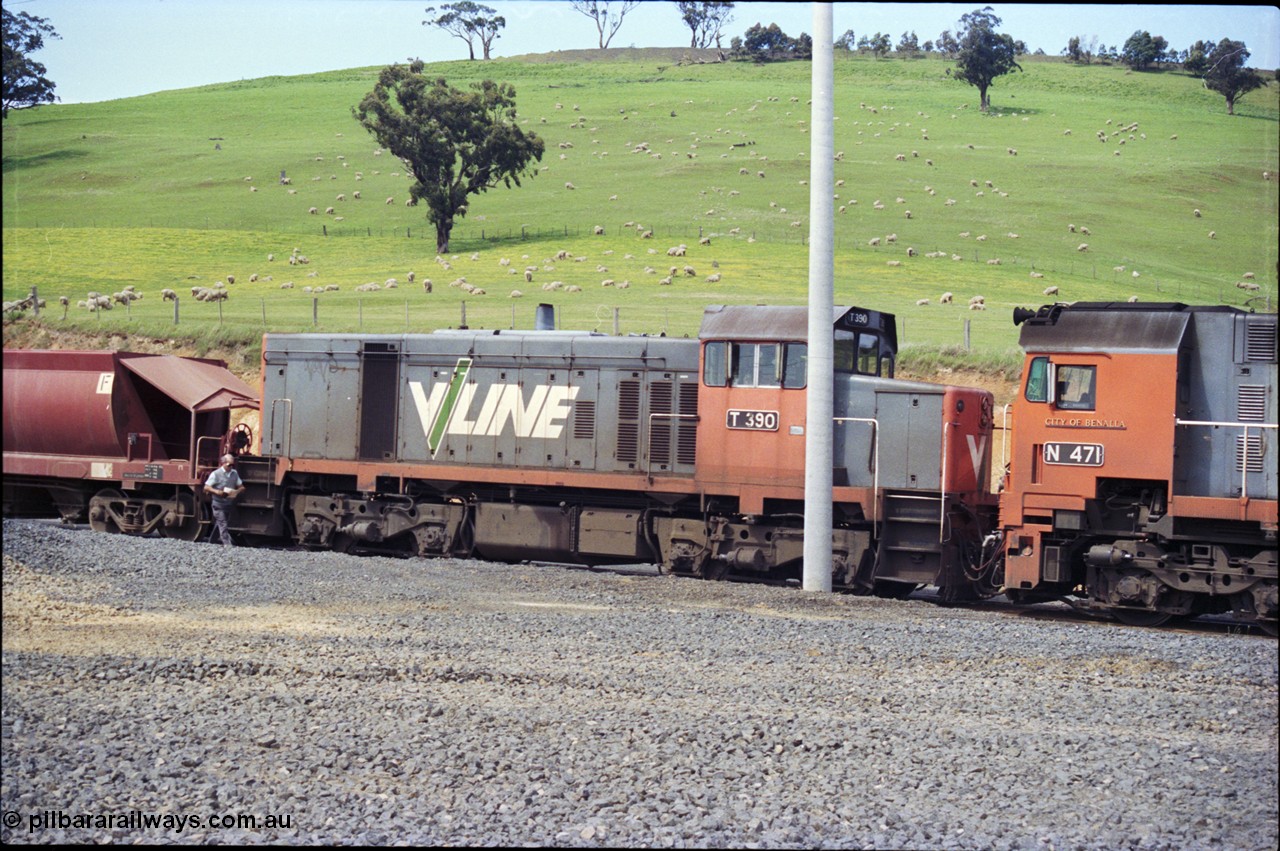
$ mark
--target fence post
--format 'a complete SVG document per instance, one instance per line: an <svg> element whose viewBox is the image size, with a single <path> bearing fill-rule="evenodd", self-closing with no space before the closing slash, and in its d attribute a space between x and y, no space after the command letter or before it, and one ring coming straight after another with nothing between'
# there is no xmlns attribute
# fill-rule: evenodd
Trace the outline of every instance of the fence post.
<svg viewBox="0 0 1280 851"><path fill-rule="evenodd" d="M970 351L971 347L971 320L967 319L964 322L964 346L966 351Z"/></svg>
<svg viewBox="0 0 1280 851"><path fill-rule="evenodd" d="M461 315L459 329L462 330L467 330L466 307L466 303L464 301L460 303L461 307Z"/></svg>
<svg viewBox="0 0 1280 851"><path fill-rule="evenodd" d="M33 315L38 318L40 310L39 305L38 289L36 286L32 286L30 295L33 306Z"/></svg>
<svg viewBox="0 0 1280 851"><path fill-rule="evenodd" d="M265 298L261 298L260 301L261 302L263 327L265 327L267 323L266 321L265 304Z"/></svg>
<svg viewBox="0 0 1280 851"><path fill-rule="evenodd" d="M223 321L223 308L222 306L223 302L220 298L217 303L218 303L219 321L219 325L221 328Z"/></svg>
<svg viewBox="0 0 1280 851"><path fill-rule="evenodd" d="M179 325L179 297L175 296L173 303L173 320L175 325Z"/></svg>
<svg viewBox="0 0 1280 851"><path fill-rule="evenodd" d="M312 303L313 301L313 326L318 326L318 298L313 295Z"/></svg>
<svg viewBox="0 0 1280 851"><path fill-rule="evenodd" d="M358 299L358 328L362 329L362 311L363 301L362 299Z"/></svg>
<svg viewBox="0 0 1280 851"><path fill-rule="evenodd" d="M620 336L619 319L620 309L617 307L613 307L613 336Z"/></svg>

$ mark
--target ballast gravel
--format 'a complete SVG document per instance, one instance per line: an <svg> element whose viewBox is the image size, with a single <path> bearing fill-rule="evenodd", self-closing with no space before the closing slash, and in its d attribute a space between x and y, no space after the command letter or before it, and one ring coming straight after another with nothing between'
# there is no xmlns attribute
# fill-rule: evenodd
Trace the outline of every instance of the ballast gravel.
<svg viewBox="0 0 1280 851"><path fill-rule="evenodd" d="M1144 630L1084 620L675 578L643 573L238 548L101 534L44 521L3 521L2 841L6 843L220 843L672 847L1276 849L1277 845L1277 642L1228 630Z"/></svg>

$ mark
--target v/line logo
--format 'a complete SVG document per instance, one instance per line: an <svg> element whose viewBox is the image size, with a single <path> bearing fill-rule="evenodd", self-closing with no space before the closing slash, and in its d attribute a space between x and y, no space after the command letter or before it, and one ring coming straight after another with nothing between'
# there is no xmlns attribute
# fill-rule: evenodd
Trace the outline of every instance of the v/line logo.
<svg viewBox="0 0 1280 851"><path fill-rule="evenodd" d="M555 439L561 436L579 387L559 385L536 385L527 401L517 384L491 384L486 389L467 381L472 360L463 358L458 360L449 382L435 382L428 395L421 382L411 380L409 387L426 437L429 450L434 458L446 435L475 435L497 437L510 425L517 437ZM483 388L485 394L478 411L473 412L475 401Z"/></svg>

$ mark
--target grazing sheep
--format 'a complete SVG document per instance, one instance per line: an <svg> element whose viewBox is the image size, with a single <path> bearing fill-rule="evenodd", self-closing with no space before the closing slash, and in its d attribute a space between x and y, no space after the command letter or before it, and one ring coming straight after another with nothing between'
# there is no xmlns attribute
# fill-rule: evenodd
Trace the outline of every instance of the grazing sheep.
<svg viewBox="0 0 1280 851"><path fill-rule="evenodd" d="M892 267L900 267L902 264L900 260L890 260L886 261L886 265Z"/></svg>
<svg viewBox="0 0 1280 851"><path fill-rule="evenodd" d="M987 236L984 234L976 237L976 241L981 242L983 242L987 240Z"/></svg>
<svg viewBox="0 0 1280 851"><path fill-rule="evenodd" d="M908 257L913 257L917 255L917 251L912 247L907 247L906 253Z"/></svg>
<svg viewBox="0 0 1280 851"><path fill-rule="evenodd" d="M285 282L280 285L280 289L294 289L294 283L290 281L291 282Z"/></svg>
<svg viewBox="0 0 1280 851"><path fill-rule="evenodd" d="M684 244L679 245L668 249L667 254L669 256L685 256L687 248Z"/></svg>
<svg viewBox="0 0 1280 851"><path fill-rule="evenodd" d="M1241 281L1236 283L1236 287L1246 291L1257 291L1260 289L1260 285L1256 283L1247 281Z"/></svg>
<svg viewBox="0 0 1280 851"><path fill-rule="evenodd" d="M308 213L313 215L318 214L318 208L314 206L313 206L309 208Z"/></svg>
<svg viewBox="0 0 1280 851"><path fill-rule="evenodd" d="M1216 237L1216 231L1209 231L1208 234L1208 238L1213 239L1217 238Z"/></svg>
<svg viewBox="0 0 1280 851"><path fill-rule="evenodd" d="M1242 277L1246 279L1254 279L1256 275L1252 272L1243 273Z"/></svg>
<svg viewBox="0 0 1280 851"><path fill-rule="evenodd" d="M986 308L984 303L978 302L980 303L972 303L968 306L970 310L981 311L985 311Z"/></svg>
<svg viewBox="0 0 1280 851"><path fill-rule="evenodd" d="M985 297L981 295L976 295L971 297L968 303L971 307L976 304L985 304Z"/></svg>
<svg viewBox="0 0 1280 851"><path fill-rule="evenodd" d="M569 285L564 288L565 293L578 293L582 292L582 287L575 285Z"/></svg>
<svg viewBox="0 0 1280 851"><path fill-rule="evenodd" d="M994 258L987 260L987 265L998 266L996 265L1001 265L1001 260L998 258Z"/></svg>
<svg viewBox="0 0 1280 851"><path fill-rule="evenodd" d="M1048 296L1055 295L1059 295L1059 288L1056 286L1051 286L1043 289L1043 295Z"/></svg>
<svg viewBox="0 0 1280 851"><path fill-rule="evenodd" d="M383 286L388 289L393 289L398 288L398 282L396 278L390 278L385 281Z"/></svg>
<svg viewBox="0 0 1280 851"><path fill-rule="evenodd" d="M177 295L175 291L171 289L166 288L161 290L162 300L165 301L177 301Z"/></svg>
<svg viewBox="0 0 1280 851"><path fill-rule="evenodd" d="M1139 301L1139 297L1136 295L1131 295L1127 300L1128 303L1136 303Z"/></svg>
<svg viewBox="0 0 1280 851"><path fill-rule="evenodd" d="M912 213L910 210L906 210L905 212L904 210L904 216L907 220L912 218Z"/></svg>
<svg viewBox="0 0 1280 851"><path fill-rule="evenodd" d="M524 277L527 283L533 283L533 271L526 269L524 272Z"/></svg>
<svg viewBox="0 0 1280 851"><path fill-rule="evenodd" d="M673 281L673 276L670 275L659 280L659 285L667 286L672 285Z"/></svg>
<svg viewBox="0 0 1280 851"><path fill-rule="evenodd" d="M916 306L924 306L930 304L930 300L927 298L921 298L916 301Z"/></svg>
<svg viewBox="0 0 1280 851"><path fill-rule="evenodd" d="M1199 218L1203 216L1201 212L1198 208L1193 210L1193 216Z"/></svg>
<svg viewBox="0 0 1280 851"><path fill-rule="evenodd" d="M509 297L514 299L517 298L522 298L524 294L521 290L515 289L517 290L512 290Z"/></svg>
<svg viewBox="0 0 1280 851"><path fill-rule="evenodd" d="M713 273L705 278L706 283L717 283L721 281L721 273Z"/></svg>
<svg viewBox="0 0 1280 851"><path fill-rule="evenodd" d="M896 233L886 235L885 240L888 243L892 244L896 243L898 237Z"/></svg>
<svg viewBox="0 0 1280 851"><path fill-rule="evenodd" d="M1035 271L1030 272L1030 277L1038 279L1044 277L1043 273Z"/></svg>
<svg viewBox="0 0 1280 851"><path fill-rule="evenodd" d="M703 236L699 240L699 244L708 246L712 243L710 237Z"/></svg>
<svg viewBox="0 0 1280 851"><path fill-rule="evenodd" d="M1077 247L1077 251L1082 252L1086 252L1090 246L1086 243L1082 243Z"/></svg>
<svg viewBox="0 0 1280 851"><path fill-rule="evenodd" d="M573 190L577 187L571 182L565 182L565 190Z"/></svg>
<svg viewBox="0 0 1280 851"><path fill-rule="evenodd" d="M940 296L939 301L940 304L949 304L953 302L953 292L945 292Z"/></svg>
<svg viewBox="0 0 1280 851"><path fill-rule="evenodd" d="M611 287L615 285L614 279L605 279L601 281L601 287Z"/></svg>
<svg viewBox="0 0 1280 851"><path fill-rule="evenodd" d="M1091 235L1091 232L1088 227L1084 226L1080 226L1080 233L1084 235Z"/></svg>
<svg viewBox="0 0 1280 851"><path fill-rule="evenodd" d="M326 208L325 213L329 215L330 215L334 214L335 210L335 208L331 206Z"/></svg>
<svg viewBox="0 0 1280 851"><path fill-rule="evenodd" d="M394 197L388 197L385 202L386 205L392 205L394 202Z"/></svg>
<svg viewBox="0 0 1280 851"><path fill-rule="evenodd" d="M685 265L683 268L683 271L686 276L696 276L695 268L689 265Z"/></svg>

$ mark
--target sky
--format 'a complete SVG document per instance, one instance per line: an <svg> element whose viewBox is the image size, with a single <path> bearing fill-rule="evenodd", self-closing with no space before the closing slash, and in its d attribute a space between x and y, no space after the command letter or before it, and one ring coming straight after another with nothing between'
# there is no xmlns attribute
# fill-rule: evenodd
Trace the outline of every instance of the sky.
<svg viewBox="0 0 1280 851"><path fill-rule="evenodd" d="M433 61L466 60L469 52L464 41L423 23L429 6L440 7L444 3L421 0L4 0L4 9L46 18L62 38L49 40L32 58L44 64L62 103L95 102L214 83L390 64L416 58ZM989 3L1003 23L998 30L1050 55L1060 55L1071 36L1096 37L1099 44L1120 45L1137 30L1164 37L1173 48L1185 49L1197 40L1243 40L1251 53L1250 66L1275 70L1280 63L1280 9L1274 6ZM562 0L509 2L476 0L502 14L507 24L493 44L493 57L598 47L595 23ZM914 31L922 43L956 27L961 16L989 4L977 0L970 3L833 3L833 35L888 33L895 44L903 32ZM675 3L650 0L628 13L610 47L680 47L689 45L691 33L681 21ZM789 36L813 32L812 3L737 2L724 33L723 46L754 24L776 23Z"/></svg>

